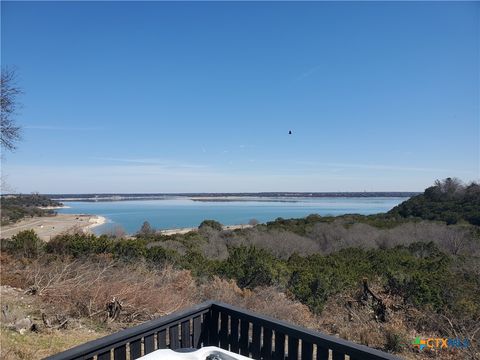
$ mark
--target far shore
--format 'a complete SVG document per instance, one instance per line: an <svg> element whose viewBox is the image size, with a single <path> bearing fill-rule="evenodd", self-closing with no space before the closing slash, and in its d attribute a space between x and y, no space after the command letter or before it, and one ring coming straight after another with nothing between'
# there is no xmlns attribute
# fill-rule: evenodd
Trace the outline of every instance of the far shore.
<svg viewBox="0 0 480 360"><path fill-rule="evenodd" d="M94 228L103 224L106 222L106 218L101 216L82 214L57 214L53 216L48 216L27 218L13 224L2 226L0 234L0 238L9 238L24 230L34 230L42 240L47 241L56 236L62 234L76 232L80 231L86 233L91 233Z"/></svg>

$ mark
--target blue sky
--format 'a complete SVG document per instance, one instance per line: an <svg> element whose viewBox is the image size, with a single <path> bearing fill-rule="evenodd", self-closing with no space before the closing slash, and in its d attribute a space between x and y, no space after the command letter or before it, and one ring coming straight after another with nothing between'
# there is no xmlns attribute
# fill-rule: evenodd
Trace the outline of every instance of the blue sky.
<svg viewBox="0 0 480 360"><path fill-rule="evenodd" d="M421 191L439 177L455 176L467 181L480 178L479 117L479 25L480 3L362 2L352 3L288 2L244 3L84 2L2 2L1 64L18 68L19 81L25 92L17 121L23 128L23 139L15 153L5 153L2 163L3 176L14 191L54 193L119 192L324 191Z"/></svg>

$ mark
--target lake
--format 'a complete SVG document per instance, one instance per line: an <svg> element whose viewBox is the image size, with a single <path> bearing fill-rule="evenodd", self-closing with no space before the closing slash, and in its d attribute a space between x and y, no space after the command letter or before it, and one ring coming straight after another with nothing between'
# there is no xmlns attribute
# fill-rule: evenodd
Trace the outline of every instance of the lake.
<svg viewBox="0 0 480 360"><path fill-rule="evenodd" d="M186 198L177 198L157 200L101 201L92 202L76 201L62 201L68 208L59 209L58 213L89 214L101 215L107 218L107 223L96 228L95 233L99 234L111 230L114 226L119 225L123 227L127 233L132 234L139 230L143 222L148 221L155 229L166 229L190 227L197 227L204 219L211 219L216 220L225 225L247 224L252 218L262 222L272 221L279 217L286 218L297 218L304 217L310 214L329 215L340 215L354 213L368 215L387 211L409 198L405 197L331 197L309 198L262 198L248 198L231 201L220 200L196 201Z"/></svg>

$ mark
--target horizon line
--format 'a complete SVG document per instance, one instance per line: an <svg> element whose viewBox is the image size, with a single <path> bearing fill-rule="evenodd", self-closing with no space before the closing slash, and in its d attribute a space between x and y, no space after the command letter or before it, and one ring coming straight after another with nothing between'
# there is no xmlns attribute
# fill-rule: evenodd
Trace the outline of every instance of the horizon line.
<svg viewBox="0 0 480 360"><path fill-rule="evenodd" d="M65 196L70 195L107 195L111 196L118 195L246 195L255 194L259 195L264 194L278 194L285 195L289 194L292 195L301 194L305 195L326 194L383 194L387 193L396 194L403 194L410 193L419 194L424 192L422 191L400 191L394 190L396 191L277 191L231 192L157 192L150 192L144 193L138 192L122 192L104 193L100 192L74 193L44 193L36 192L24 193L20 192L16 193L9 193L1 194L1 196L14 195L32 195L36 194L41 195Z"/></svg>

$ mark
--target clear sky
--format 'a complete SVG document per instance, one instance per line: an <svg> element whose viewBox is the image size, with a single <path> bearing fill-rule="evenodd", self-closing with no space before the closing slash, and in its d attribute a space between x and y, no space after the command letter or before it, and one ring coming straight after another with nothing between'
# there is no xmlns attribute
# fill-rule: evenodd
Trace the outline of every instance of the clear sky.
<svg viewBox="0 0 480 360"><path fill-rule="evenodd" d="M84 2L1 2L1 66L16 66L24 93L17 121L23 128L23 139L16 152L3 154L2 174L13 189L20 192L69 193L110 192L335 191L421 191L439 177L455 176L467 181L480 178L479 115L479 31L480 3L362 2L352 3L288 2L244 3Z"/></svg>

